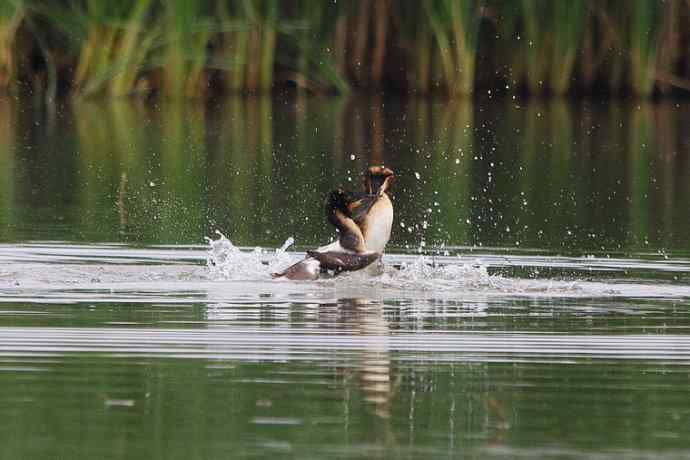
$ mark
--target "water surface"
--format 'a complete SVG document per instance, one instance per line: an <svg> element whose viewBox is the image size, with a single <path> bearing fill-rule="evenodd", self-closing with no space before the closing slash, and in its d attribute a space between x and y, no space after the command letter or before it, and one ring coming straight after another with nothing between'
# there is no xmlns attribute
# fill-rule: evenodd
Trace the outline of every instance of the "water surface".
<svg viewBox="0 0 690 460"><path fill-rule="evenodd" d="M479 101L473 105L373 99L356 100L227 100L210 107L168 104L150 107L124 102L40 109L24 101L0 100L0 363L1 456L9 458L433 458L684 458L690 455L690 239L690 168L686 105L582 104ZM395 189L396 226L383 271L373 276L355 274L312 282L274 282L269 274L332 236L320 210L323 197L335 184L358 186L360 171L371 162L384 162L399 173ZM277 250L289 236L297 243L285 252Z"/></svg>

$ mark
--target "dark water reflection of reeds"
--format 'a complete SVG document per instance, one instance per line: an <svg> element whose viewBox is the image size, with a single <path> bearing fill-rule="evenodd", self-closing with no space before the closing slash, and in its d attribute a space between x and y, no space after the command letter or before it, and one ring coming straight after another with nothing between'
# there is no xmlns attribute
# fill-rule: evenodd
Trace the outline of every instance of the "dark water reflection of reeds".
<svg viewBox="0 0 690 460"><path fill-rule="evenodd" d="M218 228L240 245L277 245L290 236L296 236L298 246L311 246L329 238L332 230L325 225L321 205L325 193L336 185L359 188L360 172L368 163L387 163L399 174L394 193L397 218L392 244L415 249L424 244L535 247L573 253L596 251L676 251L687 254L690 246L686 230L690 222L690 148L686 128L690 106L674 104L571 104L560 100L522 105L513 100L457 102L377 98L325 99L301 98L284 100L258 97L220 100L208 105L121 101L102 103L85 101L49 111L31 106L29 101L0 99L0 175L0 237L4 240L53 239L155 243L197 243Z"/></svg>

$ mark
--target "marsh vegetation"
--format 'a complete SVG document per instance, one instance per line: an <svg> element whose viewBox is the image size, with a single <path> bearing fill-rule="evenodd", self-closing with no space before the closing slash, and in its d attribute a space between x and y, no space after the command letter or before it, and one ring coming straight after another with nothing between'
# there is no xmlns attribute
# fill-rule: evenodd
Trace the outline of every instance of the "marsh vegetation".
<svg viewBox="0 0 690 460"><path fill-rule="evenodd" d="M100 96L113 97L132 95L203 99L215 94L231 92L258 93L289 87L308 93L345 93L355 90L382 90L421 95L435 93L458 98L481 92L558 96L574 92L646 97L682 93L690 89L690 2L683 0L583 0L561 1L539 0L432 1L396 0L321 1L317 0L125 0L114 2L106 0L1 0L0 5L0 91L31 91L53 96L66 93L76 98Z"/></svg>

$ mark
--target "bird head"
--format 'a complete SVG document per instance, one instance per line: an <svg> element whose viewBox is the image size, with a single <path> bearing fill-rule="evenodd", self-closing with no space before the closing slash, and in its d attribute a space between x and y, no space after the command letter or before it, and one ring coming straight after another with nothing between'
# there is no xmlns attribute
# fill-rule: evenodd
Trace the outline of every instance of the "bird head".
<svg viewBox="0 0 690 460"><path fill-rule="evenodd" d="M389 190L394 180L394 174L392 170L384 166L370 166L365 173L364 178L366 192L370 194L382 195Z"/></svg>

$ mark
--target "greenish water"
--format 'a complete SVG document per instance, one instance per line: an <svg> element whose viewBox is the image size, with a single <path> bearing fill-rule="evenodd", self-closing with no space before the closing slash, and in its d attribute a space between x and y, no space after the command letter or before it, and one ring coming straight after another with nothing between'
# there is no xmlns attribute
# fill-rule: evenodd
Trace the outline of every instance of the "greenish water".
<svg viewBox="0 0 690 460"><path fill-rule="evenodd" d="M652 458L686 458L690 453L690 146L687 105L530 103L484 100L475 104L373 99L229 99L212 106L85 102L70 107L38 108L25 101L0 99L0 428L0 457L5 458ZM395 226L383 273L371 276L356 274L313 282L274 282L268 274L333 236L322 214L323 196L336 185L358 187L363 167L381 161L395 170ZM274 251L290 236L297 244L286 253Z"/></svg>
<svg viewBox="0 0 690 460"><path fill-rule="evenodd" d="M596 104L568 105L562 101L519 105L513 101L470 104L426 101L310 99L287 101L229 99L209 109L192 105L141 105L125 102L101 104L87 102L46 113L6 99L0 102L2 128L2 207L0 237L3 241L48 240L182 244L197 244L218 228L237 244L275 246L294 235L299 246L309 247L331 237L331 229L324 226L321 205L324 195L337 184L359 187L360 173L369 163L384 162L399 172L395 190L397 221L412 228L394 232L392 245L417 247L423 238L428 244L501 246L544 249L577 254L601 251L633 252L663 250L689 255L690 166L687 123L690 106ZM419 228L426 219L429 228Z"/></svg>

